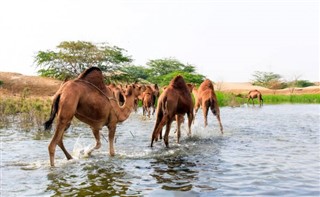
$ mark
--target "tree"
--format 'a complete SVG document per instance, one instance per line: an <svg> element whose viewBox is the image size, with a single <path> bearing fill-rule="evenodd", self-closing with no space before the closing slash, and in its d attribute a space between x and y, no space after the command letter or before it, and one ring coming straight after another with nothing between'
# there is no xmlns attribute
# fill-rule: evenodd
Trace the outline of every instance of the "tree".
<svg viewBox="0 0 320 197"><path fill-rule="evenodd" d="M199 74L194 74L186 72L180 71L176 71L171 73L170 73L161 77L156 83L160 85L160 86L164 86L169 84L172 79L176 76L179 75L183 76L184 79L186 83L192 83L196 85L196 86L200 85L203 81L205 77L203 75Z"/></svg>
<svg viewBox="0 0 320 197"><path fill-rule="evenodd" d="M254 78L252 83L254 84L252 85L256 85L265 87L270 88L271 84L272 86L277 83L281 83L281 75L273 73L274 72L269 72L255 71L253 75Z"/></svg>
<svg viewBox="0 0 320 197"><path fill-rule="evenodd" d="M126 73L125 78L126 78L128 82L133 82L142 80L146 80L149 76L150 70L142 66L127 65L119 69L123 72Z"/></svg>
<svg viewBox="0 0 320 197"><path fill-rule="evenodd" d="M164 58L166 59L161 59L151 60L145 64L149 67L147 71L148 75L149 75L147 79L148 81L162 85L168 85L171 79L177 75L180 74L186 78L190 78L189 82L199 83L197 82L201 81L202 82L205 76L196 73L195 71L195 67L189 64L184 64L178 60L173 58Z"/></svg>
<svg viewBox="0 0 320 197"><path fill-rule="evenodd" d="M74 77L80 74L84 70L89 67L94 66L99 67L102 71L106 72L111 73L117 70L126 63L130 63L132 60L130 57L124 54L124 49L120 48L116 46L110 46L105 43L94 44L90 42L80 41L75 42L73 41L68 42L66 41L60 43L55 51L51 50L43 51L38 52L35 58L35 62L37 66L41 68L38 72L41 76L45 76L60 79L64 79L67 77Z"/></svg>
<svg viewBox="0 0 320 197"><path fill-rule="evenodd" d="M193 66L189 65L185 65L179 61L173 58L167 58L163 59L149 60L146 64L150 69L150 75L153 76L157 77L158 76L162 76L168 74L172 72L177 71L194 72L195 70Z"/></svg>

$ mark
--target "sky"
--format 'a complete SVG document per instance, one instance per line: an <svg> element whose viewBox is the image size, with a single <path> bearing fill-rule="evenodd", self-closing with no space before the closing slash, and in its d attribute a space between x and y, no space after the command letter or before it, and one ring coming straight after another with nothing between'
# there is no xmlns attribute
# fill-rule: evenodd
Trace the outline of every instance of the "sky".
<svg viewBox="0 0 320 197"><path fill-rule="evenodd" d="M190 64L195 66L197 72L216 82L247 82L253 79L252 75L255 71L272 72L280 75L286 80L292 80L296 78L312 81L319 81L319 1L301 0L253 0L249 1L239 0L128 0L9 0L0 2L0 72L16 72L27 75L36 75L37 68L34 63L34 58L38 51L53 50L63 41L87 41L95 43L106 42L113 46L117 46L127 50L126 54L131 56L134 60L133 64L144 66L149 60L167 58L174 58L185 64Z"/></svg>

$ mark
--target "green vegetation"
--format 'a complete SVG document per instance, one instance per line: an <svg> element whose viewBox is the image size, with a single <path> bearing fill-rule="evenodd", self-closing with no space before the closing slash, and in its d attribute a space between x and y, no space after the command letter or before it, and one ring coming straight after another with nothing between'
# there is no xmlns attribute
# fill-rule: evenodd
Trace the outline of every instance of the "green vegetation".
<svg viewBox="0 0 320 197"><path fill-rule="evenodd" d="M294 86L297 87L306 87L315 85L315 84L307 80L297 80L296 82L295 80Z"/></svg>
<svg viewBox="0 0 320 197"><path fill-rule="evenodd" d="M66 78L73 78L77 76L84 70L89 67L94 66L99 67L103 71L112 74L116 71L122 66L131 62L132 60L130 57L124 54L125 50L116 46L110 46L105 43L94 44L90 42L79 41L75 42L71 41L72 42L62 42L57 46L57 50L53 51L54 50L40 51L38 52L35 58L35 62L37 66L41 68L38 72L41 76L44 76L58 79L63 80Z"/></svg>
<svg viewBox="0 0 320 197"><path fill-rule="evenodd" d="M265 105L266 104L272 104L289 103L307 103L320 104L320 95L318 94L304 94L302 95L264 95L263 97Z"/></svg>
<svg viewBox="0 0 320 197"><path fill-rule="evenodd" d="M263 100L265 105L268 104L281 104L286 103L299 104L297 103L303 104L301 103L308 104L320 104L320 95L316 94L304 94L302 95L263 95ZM224 93L217 91L216 93L219 104L219 106L229 106L236 107L241 105L247 103L247 98L245 98L245 95L237 95L230 93ZM259 105L258 104L258 100L254 99L255 104ZM250 105L251 103L253 101L250 101Z"/></svg>
<svg viewBox="0 0 320 197"><path fill-rule="evenodd" d="M35 127L39 130L41 130L43 126L42 126L45 121L50 113L51 104L51 100L49 99L46 100L37 98L26 98L25 96L17 97L8 97L6 98L0 97L0 128L6 127L11 124L18 124L21 129L28 131Z"/></svg>
<svg viewBox="0 0 320 197"><path fill-rule="evenodd" d="M315 85L314 83L310 82L307 80L298 80L299 76L296 76L294 80L290 81L287 81L283 80L281 75L273 73L274 72L269 72L255 71L253 75L252 75L254 79L252 80L252 84L268 88L275 90L278 89L289 88L293 91L295 87L306 87Z"/></svg>
<svg viewBox="0 0 320 197"><path fill-rule="evenodd" d="M90 42L80 41L62 42L58 45L56 50L39 51L36 56L34 61L37 67L39 67L38 73L42 76L44 76L63 80L67 78L73 78L77 76L86 69L92 66L99 67L105 74L105 79L107 83L116 82L129 82L142 81L148 83L155 83L163 85L167 85L173 77L172 73L180 74L187 78L187 82L198 84L204 79L204 76L196 73L193 65L183 63L173 58L169 58L150 60L146 63L146 66L140 66L132 65L132 61L131 57L125 54L125 50L116 46L110 46L105 43L94 44Z"/></svg>

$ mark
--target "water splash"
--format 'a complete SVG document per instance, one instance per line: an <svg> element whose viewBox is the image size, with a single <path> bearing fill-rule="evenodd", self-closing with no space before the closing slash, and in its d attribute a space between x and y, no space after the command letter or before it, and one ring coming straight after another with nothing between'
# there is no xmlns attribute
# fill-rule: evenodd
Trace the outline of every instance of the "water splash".
<svg viewBox="0 0 320 197"><path fill-rule="evenodd" d="M94 146L91 144L85 145L85 143L81 141L82 134L80 134L75 143L73 148L72 155L74 159L78 159L88 157L90 152Z"/></svg>

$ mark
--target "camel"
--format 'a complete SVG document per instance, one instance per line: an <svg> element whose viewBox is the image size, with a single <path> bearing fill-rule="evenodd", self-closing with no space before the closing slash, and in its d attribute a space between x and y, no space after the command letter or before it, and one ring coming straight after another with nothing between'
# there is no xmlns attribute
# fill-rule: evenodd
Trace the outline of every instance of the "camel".
<svg viewBox="0 0 320 197"><path fill-rule="evenodd" d="M185 82L182 76L179 75L172 79L170 83L164 91L159 97L158 102L156 113L156 121L153 132L151 142L151 147L153 146L153 142L158 140L159 134L161 139L162 128L166 125L166 129L164 137L164 142L167 148L169 144L168 138L172 121L176 118L177 123L178 127L177 138L177 143L179 143L180 135L181 116L187 114L188 118L189 136L191 135L191 124L193 120L194 116L193 111L193 104L191 95Z"/></svg>
<svg viewBox="0 0 320 197"><path fill-rule="evenodd" d="M113 83L109 84L108 86L113 92L114 96L117 100L119 104L120 105L122 106L124 104L125 100L123 93L123 92L122 88L121 88L117 86Z"/></svg>
<svg viewBox="0 0 320 197"><path fill-rule="evenodd" d="M248 100L247 102L248 104L251 98L252 101L253 106L254 104L254 99L257 98L258 98L259 102L259 105L262 106L263 104L263 100L261 92L256 89L254 90L249 91L248 95L247 96Z"/></svg>
<svg viewBox="0 0 320 197"><path fill-rule="evenodd" d="M104 85L102 71L96 67L90 67L82 73L76 79L65 82L56 93L54 96L50 118L44 125L46 130L50 129L54 119L57 115L56 129L53 137L48 147L51 166L54 166L54 160L56 145L60 147L69 161L72 157L65 148L63 142L63 136L65 131L69 127L74 116L81 121L87 124L91 127L94 136L96 140L96 145L89 152L90 155L94 149L99 149L101 146L99 129L100 131L103 126L107 126L109 131L109 152L110 156L115 156L114 144L114 140L117 123L125 121L129 116L133 108L134 100L138 93L138 91L134 85L129 86L125 93L126 101L123 106L119 106L117 101L113 96L112 91Z"/></svg>
<svg viewBox="0 0 320 197"><path fill-rule="evenodd" d="M159 98L160 94L160 90L157 84L153 84L151 87L153 91L153 96L154 94L153 98L155 104L156 103L156 99Z"/></svg>
<svg viewBox="0 0 320 197"><path fill-rule="evenodd" d="M146 86L146 90L143 93L142 103L143 111L143 115L146 115L146 112L149 118L150 118L150 109L152 106L153 110L152 115L154 114L155 110L155 100L154 96L155 98L154 92L151 87L152 86Z"/></svg>
<svg viewBox="0 0 320 197"><path fill-rule="evenodd" d="M142 103L143 99L144 91L146 90L146 86L144 84L140 84L137 82L135 82L134 85L139 88L139 95L135 100L134 106L134 110L136 113L138 108L139 102L140 100Z"/></svg>
<svg viewBox="0 0 320 197"><path fill-rule="evenodd" d="M207 117L209 108L211 109L212 113L216 116L219 123L221 133L223 134L223 127L220 118L220 112L216 95L215 94L214 87L212 83L208 78L201 83L199 88L198 90L194 88L192 90L195 97L195 115L201 105L203 113L204 118L204 122L205 128L207 125Z"/></svg>
<svg viewBox="0 0 320 197"><path fill-rule="evenodd" d="M195 85L191 83L188 83L186 84L190 93L192 94L193 89L195 86Z"/></svg>

